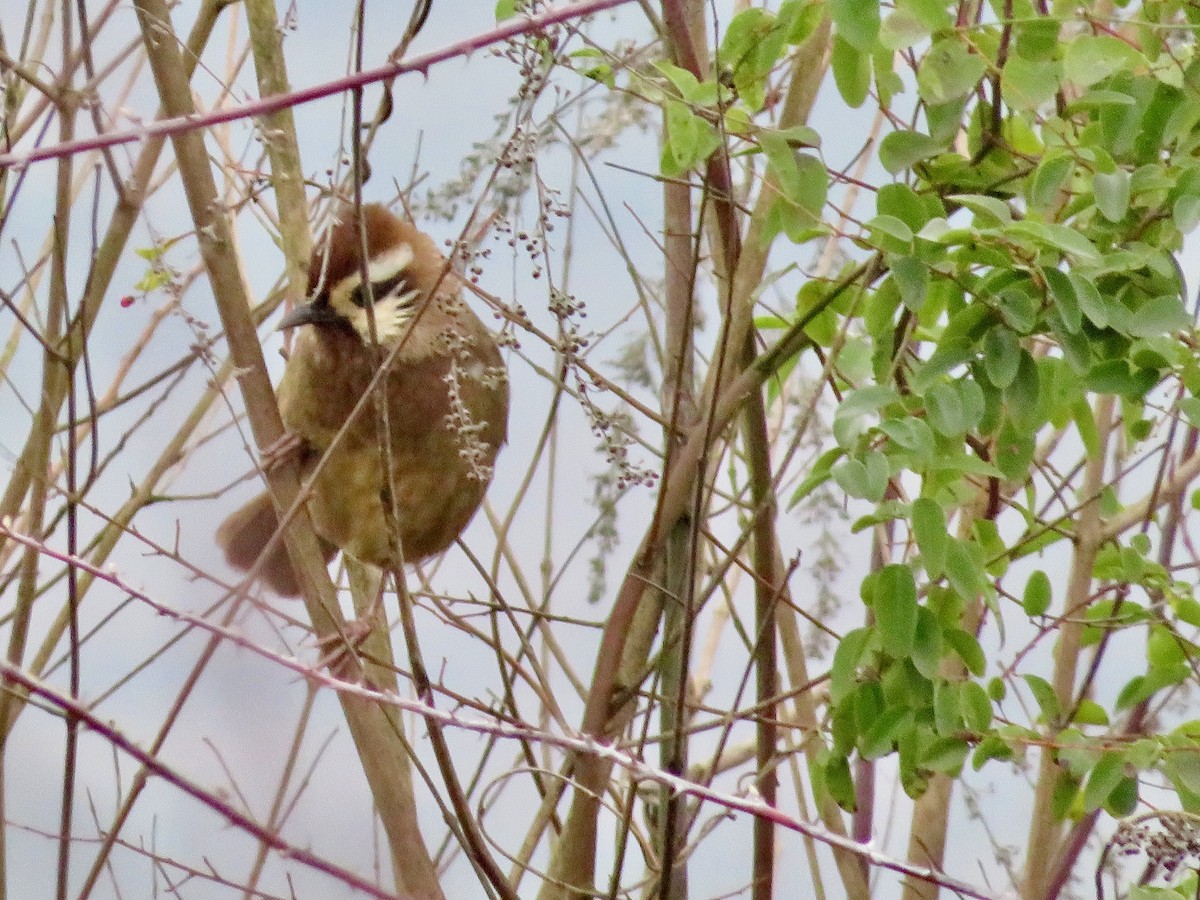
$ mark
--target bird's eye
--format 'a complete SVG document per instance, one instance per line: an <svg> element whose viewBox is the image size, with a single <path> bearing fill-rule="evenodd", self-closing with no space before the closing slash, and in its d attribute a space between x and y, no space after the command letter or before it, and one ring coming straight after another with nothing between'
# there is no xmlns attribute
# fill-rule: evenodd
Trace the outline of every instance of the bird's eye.
<svg viewBox="0 0 1200 900"><path fill-rule="evenodd" d="M393 275L371 283L371 295L376 303L385 298L400 293L406 282L406 273L402 270ZM349 298L354 305L360 308L365 308L369 301L369 295L363 284L358 284L351 290Z"/></svg>

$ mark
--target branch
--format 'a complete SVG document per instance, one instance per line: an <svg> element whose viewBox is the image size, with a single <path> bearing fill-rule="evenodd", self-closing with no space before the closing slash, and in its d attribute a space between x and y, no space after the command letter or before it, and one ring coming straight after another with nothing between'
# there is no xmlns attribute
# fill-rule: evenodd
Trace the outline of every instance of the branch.
<svg viewBox="0 0 1200 900"><path fill-rule="evenodd" d="M625 4L631 0L580 0L574 3L553 7L536 16L514 19L493 29L417 56L403 62L392 62L379 67L358 72L311 87L267 97L239 106L228 107L202 114L190 114L161 119L143 127L58 143L24 152L0 154L0 167L23 167L35 162L91 150L147 140L151 138L174 135L223 123L261 116L413 72L425 74L432 65L471 54L487 46L573 19L579 18Z"/></svg>
<svg viewBox="0 0 1200 900"><path fill-rule="evenodd" d="M142 766L218 813L262 843L280 851L287 857L331 876L367 895L385 900L394 900L395 895L365 880L356 874L303 848L284 841L273 830L265 828L233 806L167 765L92 712L87 706L57 691L7 661L0 663L0 673L5 681L19 685L31 694L41 697L64 712L68 718L79 722L137 761Z"/></svg>
<svg viewBox="0 0 1200 900"><path fill-rule="evenodd" d="M114 573L95 567L85 560L53 549L33 537L13 530L8 523L0 522L0 534L25 546L105 580L161 614L222 637L312 681L349 696L420 716L428 721L502 739L532 740L573 753L600 758L629 772L634 780L653 781L674 791L736 811L767 818L775 824L859 856L869 864L931 882L976 900L991 900L992 894L939 872L888 857L867 844L860 843L768 806L754 794L744 796L722 792L644 763L638 757L608 743L577 734L557 734L515 722L463 718L420 701L377 690L360 683L345 681L317 670L294 657L275 654L240 633L173 608L155 600L118 578ZM15 666L0 661L0 678L12 681L68 713L155 772L277 849L283 850L305 864L336 875L359 887L364 882L314 855L288 845L272 833L262 832L256 823L225 805L216 805L210 795L137 746L92 711ZM361 887L373 896L392 897L372 885Z"/></svg>

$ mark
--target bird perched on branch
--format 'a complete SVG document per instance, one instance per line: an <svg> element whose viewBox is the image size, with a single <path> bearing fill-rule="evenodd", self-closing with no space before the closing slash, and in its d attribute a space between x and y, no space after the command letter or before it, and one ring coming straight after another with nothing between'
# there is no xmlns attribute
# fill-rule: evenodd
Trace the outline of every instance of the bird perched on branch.
<svg viewBox="0 0 1200 900"><path fill-rule="evenodd" d="M359 560L385 569L416 562L445 550L459 536L481 504L506 433L509 398L506 371L492 334L462 300L460 281L430 238L377 203L361 207L365 246L352 207L345 207L314 255L309 268L309 301L286 316L278 327L299 329L277 393L283 420L300 458L303 481L313 480L306 505L329 562L339 549ZM219 528L216 538L231 566L247 571L256 564L279 525L270 496L265 492L231 515ZM281 540L258 568L260 576L277 593L293 597L301 591ZM385 359L383 425L378 404L369 400L351 417ZM391 534L385 509L395 508L398 534ZM379 438L387 433L386 454Z"/></svg>

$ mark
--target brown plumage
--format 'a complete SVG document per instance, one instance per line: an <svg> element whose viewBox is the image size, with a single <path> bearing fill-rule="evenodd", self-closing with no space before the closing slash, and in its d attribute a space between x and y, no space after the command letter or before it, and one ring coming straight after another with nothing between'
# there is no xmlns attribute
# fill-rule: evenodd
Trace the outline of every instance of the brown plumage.
<svg viewBox="0 0 1200 900"><path fill-rule="evenodd" d="M367 313L368 294L360 285L361 242L351 210L345 210L310 263L309 302L286 316L280 328L299 328L277 395L287 430L299 441L304 480L317 473L306 505L330 560L339 549L364 562L391 569L444 551L464 529L482 502L497 454L506 437L508 390L505 368L492 335L461 298L461 284L429 237L374 203L361 208L367 234L368 276L374 297L375 332L384 356L400 345L384 386L390 442L391 479L384 478L376 403L367 402L332 452L328 451L375 374ZM256 564L278 523L269 495L264 493L230 516L219 528L216 538L231 565L244 571ZM295 597L300 590L281 541L260 567L260 576L279 594ZM384 502L393 502L398 512L399 556L386 526Z"/></svg>

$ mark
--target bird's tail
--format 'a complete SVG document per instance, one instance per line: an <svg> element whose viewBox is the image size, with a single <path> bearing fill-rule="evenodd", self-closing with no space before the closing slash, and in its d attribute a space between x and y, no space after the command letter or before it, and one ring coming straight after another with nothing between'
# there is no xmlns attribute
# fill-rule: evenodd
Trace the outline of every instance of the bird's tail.
<svg viewBox="0 0 1200 900"><path fill-rule="evenodd" d="M218 528L216 539L230 565L242 571L250 570L258 561L271 538L279 529L278 519L270 494L263 492L231 515ZM280 539L270 551L258 571L258 576L275 592L287 598L301 595L299 581L288 557L284 543ZM337 547L321 539L322 553L327 564L336 553Z"/></svg>

